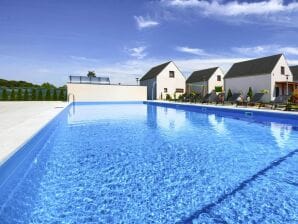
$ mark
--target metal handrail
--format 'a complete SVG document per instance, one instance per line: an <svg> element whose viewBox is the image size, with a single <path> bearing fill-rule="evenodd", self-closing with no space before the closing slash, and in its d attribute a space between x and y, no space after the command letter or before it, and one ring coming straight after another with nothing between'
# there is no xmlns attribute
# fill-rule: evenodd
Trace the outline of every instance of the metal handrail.
<svg viewBox="0 0 298 224"><path fill-rule="evenodd" d="M72 97L73 99L73 103L75 103L75 95L73 93L69 93L67 97L67 101L68 103L71 95L74 96Z"/></svg>
<svg viewBox="0 0 298 224"><path fill-rule="evenodd" d="M79 76L69 76L69 83L78 83L83 84L87 83L94 84L110 84L110 80L109 77L95 77Z"/></svg>

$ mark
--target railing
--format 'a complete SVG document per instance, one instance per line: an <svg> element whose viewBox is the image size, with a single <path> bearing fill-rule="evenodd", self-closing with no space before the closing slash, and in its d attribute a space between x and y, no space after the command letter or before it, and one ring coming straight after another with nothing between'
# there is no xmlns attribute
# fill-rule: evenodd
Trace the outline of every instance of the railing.
<svg viewBox="0 0 298 224"><path fill-rule="evenodd" d="M92 84L110 84L110 80L109 77L95 77L79 76L69 76L69 83L78 83L83 84L87 83Z"/></svg>

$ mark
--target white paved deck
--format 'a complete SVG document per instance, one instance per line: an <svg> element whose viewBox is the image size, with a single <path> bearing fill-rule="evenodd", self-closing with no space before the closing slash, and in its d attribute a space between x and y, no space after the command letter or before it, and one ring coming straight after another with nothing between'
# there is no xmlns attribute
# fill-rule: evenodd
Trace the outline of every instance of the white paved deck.
<svg viewBox="0 0 298 224"><path fill-rule="evenodd" d="M298 112L296 111L287 111L277 110L272 110L270 106L269 106L266 108L263 107L261 108L249 106L240 106L236 107L236 105L226 104L225 105L219 104L218 105L212 104L193 103L183 102L164 101L160 100L148 100L148 102L149 102L168 103L173 104L184 105L201 106L213 108L222 108L234 110L242 110L246 111L248 110L255 111L259 111L272 113L279 114L288 114L297 115L298 117Z"/></svg>
<svg viewBox="0 0 298 224"><path fill-rule="evenodd" d="M41 129L44 126L61 111L66 107L68 103L64 102L33 102L0 102L0 165L16 152L18 148L22 145Z"/></svg>

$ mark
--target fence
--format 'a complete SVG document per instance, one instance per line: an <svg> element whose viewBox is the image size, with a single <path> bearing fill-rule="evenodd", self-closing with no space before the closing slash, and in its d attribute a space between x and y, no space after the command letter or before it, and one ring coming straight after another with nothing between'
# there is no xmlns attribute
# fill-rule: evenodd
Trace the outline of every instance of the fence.
<svg viewBox="0 0 298 224"><path fill-rule="evenodd" d="M69 76L69 83L73 83L86 84L103 84L105 85L110 84L110 80L109 77L95 77L79 76Z"/></svg>

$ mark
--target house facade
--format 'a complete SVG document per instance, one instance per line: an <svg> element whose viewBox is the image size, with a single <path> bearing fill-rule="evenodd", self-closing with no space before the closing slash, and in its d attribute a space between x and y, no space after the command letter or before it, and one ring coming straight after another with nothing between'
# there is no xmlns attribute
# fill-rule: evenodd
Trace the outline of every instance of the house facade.
<svg viewBox="0 0 298 224"><path fill-rule="evenodd" d="M203 96L207 94L207 93L211 93L217 87L223 91L223 84L224 84L223 80L224 74L222 70L218 67L213 67L215 68L210 68L193 72L188 78L186 81L186 91L189 93L193 91L198 93L202 95Z"/></svg>
<svg viewBox="0 0 298 224"><path fill-rule="evenodd" d="M293 84L293 76L291 71L288 65L285 57L281 54L276 55L240 62L236 63L232 65L232 66L226 74L224 78L224 83L226 95L229 89L234 93L242 93L245 97L250 87L252 88L253 93L261 92L265 90L270 93L265 95L264 100L269 101L274 100L276 96L289 94L295 90L295 84Z"/></svg>
<svg viewBox="0 0 298 224"><path fill-rule="evenodd" d="M147 86L147 99L150 100L162 99L166 99L168 93L172 98L177 97L185 92L185 78L174 62L170 61L163 64L154 67L149 70L140 80L140 86Z"/></svg>

